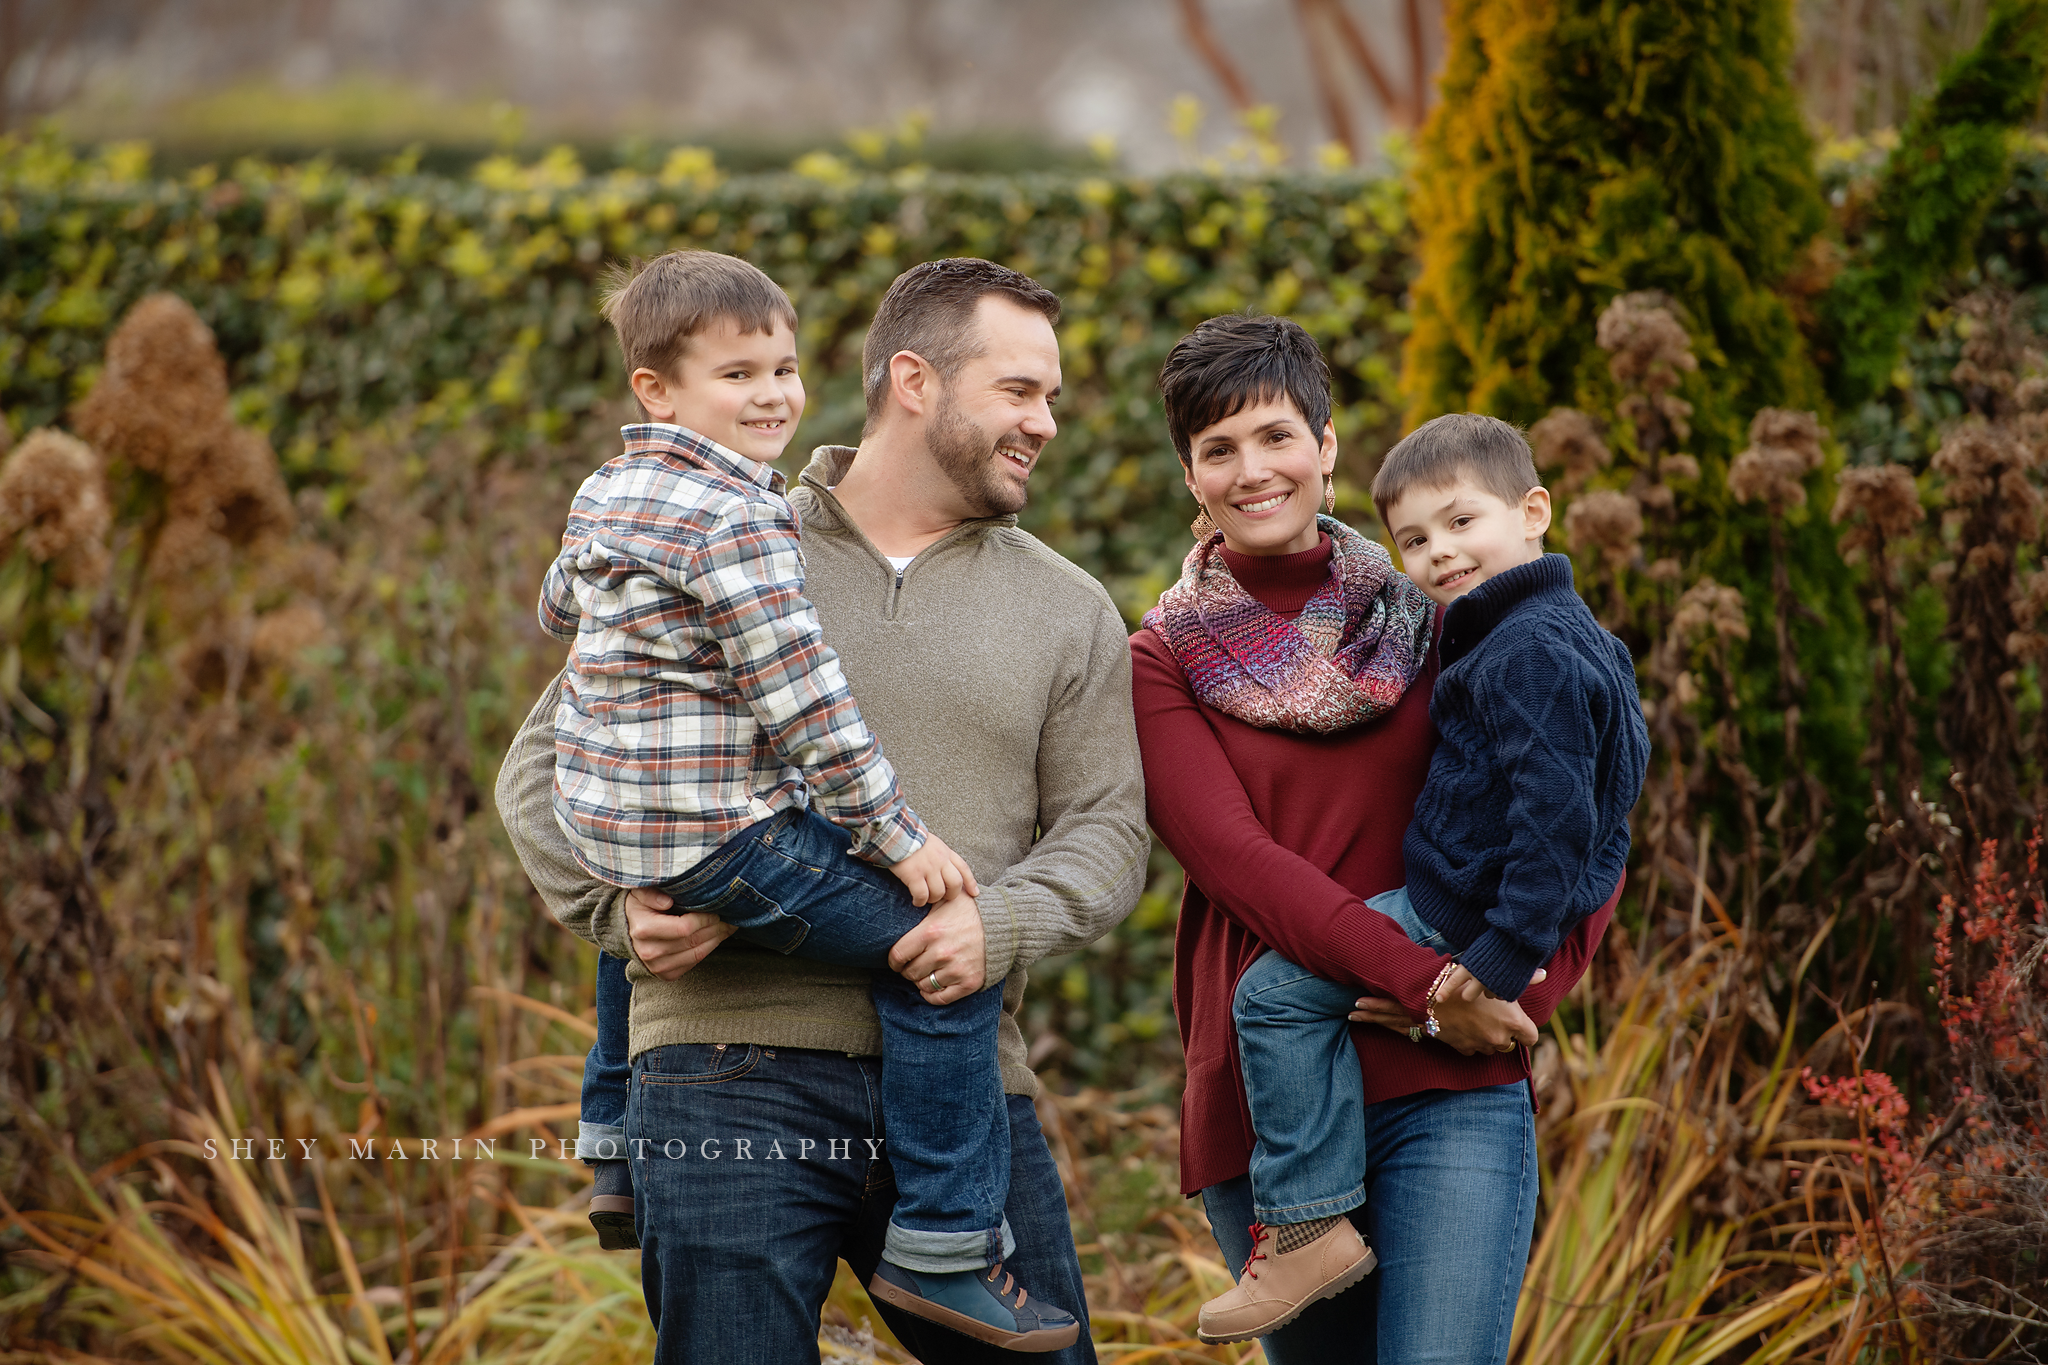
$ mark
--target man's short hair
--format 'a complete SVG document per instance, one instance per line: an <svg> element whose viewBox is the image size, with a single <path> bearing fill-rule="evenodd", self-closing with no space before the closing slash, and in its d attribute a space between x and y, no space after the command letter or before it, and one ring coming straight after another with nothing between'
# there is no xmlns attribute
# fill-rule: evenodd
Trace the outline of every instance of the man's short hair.
<svg viewBox="0 0 2048 1365"><path fill-rule="evenodd" d="M676 375L690 338L727 319L743 334L772 333L779 323L795 332L799 320L788 294L762 271L742 259L710 251L685 249L609 268L601 282L600 313L613 326L628 375L643 367L669 378Z"/></svg>
<svg viewBox="0 0 2048 1365"><path fill-rule="evenodd" d="M1445 488L1467 477L1512 507L1519 505L1526 494L1540 483L1529 444L1520 428L1494 417L1475 413L1445 414L1422 424L1387 451L1373 482L1370 495L1384 523L1391 505L1411 490Z"/></svg>
<svg viewBox="0 0 2048 1365"><path fill-rule="evenodd" d="M899 275L882 299L867 332L862 354L867 421L871 426L883 411L889 388L889 364L894 355L906 351L917 354L950 385L966 363L982 354L982 342L973 323L981 298L993 294L1040 313L1055 327L1061 318L1060 298L1027 275L984 259L950 258L917 265Z"/></svg>
<svg viewBox="0 0 2048 1365"><path fill-rule="evenodd" d="M1310 428L1310 438L1319 441L1331 414L1331 372L1315 342L1300 325L1284 317L1231 314L1205 320L1173 346L1161 370L1159 381L1169 434L1182 464L1191 465L1193 439L1205 429L1240 412L1249 405L1286 398L1292 401Z"/></svg>

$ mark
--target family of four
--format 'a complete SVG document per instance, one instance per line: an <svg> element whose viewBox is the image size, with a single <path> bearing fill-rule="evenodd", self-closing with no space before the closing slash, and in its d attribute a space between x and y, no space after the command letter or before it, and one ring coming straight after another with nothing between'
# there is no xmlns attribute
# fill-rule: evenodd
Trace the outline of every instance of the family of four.
<svg viewBox="0 0 2048 1365"><path fill-rule="evenodd" d="M605 301L644 420L579 491L540 596L541 624L569 646L567 664L527 717L499 778L498 805L527 872L559 921L603 950L576 1150L595 1167L591 1217L605 1246L639 1248L658 1361L816 1361L820 1308L844 1259L910 1352L933 1365L1035 1353L1092 1362L1081 1271L1016 1017L1030 964L1092 943L1132 909L1145 881L1149 824L1186 869L1173 990L1186 1061L1181 1184L1202 1199L1237 1284L1201 1310L1203 1340L1262 1340L1271 1361L1503 1361L1532 1231L1537 1183L1528 1047L1589 960L1616 904L1648 748L1630 657L1576 597L1569 560L1542 550L1552 511L1520 432L1492 418L1454 413L1425 424L1387 453L1371 491L1404 563L1330 515L1336 453L1328 369L1308 334L1285 318L1212 318L1176 344L1159 378L1169 432L1200 514L1182 574L1131 637L1102 586L1016 526L1060 393L1057 297L1027 276L984 260L932 261L897 278L866 333L862 444L819 448L793 488L775 468L804 412L793 304L749 263L685 250L618 272Z"/></svg>

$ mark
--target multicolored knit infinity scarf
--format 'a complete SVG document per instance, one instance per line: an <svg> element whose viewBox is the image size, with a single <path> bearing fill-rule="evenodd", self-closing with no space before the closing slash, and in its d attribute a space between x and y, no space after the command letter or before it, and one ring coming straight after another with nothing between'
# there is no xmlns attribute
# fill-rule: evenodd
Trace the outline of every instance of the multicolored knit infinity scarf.
<svg viewBox="0 0 2048 1365"><path fill-rule="evenodd" d="M1255 726L1317 734L1336 733L1373 719L1394 707L1421 669L1430 644L1435 606L1411 580L1394 569L1386 549L1330 516L1318 516L1318 526L1334 542L1329 576L1292 623L1259 602L1236 581L1223 558L1221 533L1205 536L1186 557L1181 577L1142 620L1158 635L1183 669L1197 700Z"/></svg>

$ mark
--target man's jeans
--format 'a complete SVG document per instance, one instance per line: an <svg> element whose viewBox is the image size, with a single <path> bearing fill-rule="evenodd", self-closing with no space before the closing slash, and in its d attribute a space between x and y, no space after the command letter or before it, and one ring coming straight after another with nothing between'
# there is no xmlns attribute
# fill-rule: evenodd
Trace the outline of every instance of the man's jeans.
<svg viewBox="0 0 2048 1365"><path fill-rule="evenodd" d="M944 1007L928 1004L914 986L887 968L888 951L926 915L892 874L851 857L849 834L812 811L789 808L741 832L680 878L659 888L673 899L672 913L709 912L735 926L737 936L771 950L835 964L873 968L872 993L887 1058L881 1100L891 1129L890 1156L900 1195L886 1243L887 1260L930 1273L976 1270L1001 1260L1015 1248L1003 1219L1010 1163L1009 1132L996 1057L996 1033L1001 1011L1000 982ZM601 1076L593 1094L593 1067L623 1053L605 1037L607 1007L600 968L599 1040L587 1060L578 1153L590 1156L591 1125L616 1112L614 1095Z"/></svg>
<svg viewBox="0 0 2048 1365"><path fill-rule="evenodd" d="M1370 1198L1350 1218L1369 1236L1378 1256L1378 1270L1351 1290L1312 1305L1294 1323L1260 1340L1271 1365L1503 1365L1533 1231L1538 1185L1533 1116L1527 1082L1462 1091L1437 1090L1383 1101L1363 1110L1363 1127L1373 1156L1365 1184ZM1204 1207L1230 1270L1240 1272L1252 1248L1247 1226L1255 1219L1248 1175L1203 1190Z"/></svg>
<svg viewBox="0 0 2048 1365"><path fill-rule="evenodd" d="M646 1306L658 1332L658 1365L783 1365L818 1361L819 1313L842 1257L864 1286L875 1272L897 1198L881 1096L894 1060L797 1049L691 1044L652 1048L635 1059L627 1124L637 1195L635 1208ZM1077 1345L1043 1359L1070 1365L1094 1362L1081 1278L1061 1183L1029 1099L1009 1095L1004 1108L1009 1154L1007 1217L1020 1246L1006 1267L1035 1296L1075 1314L1084 1324ZM928 1365L1007 1365L1016 1356L882 1304L877 1310L909 1351Z"/></svg>
<svg viewBox="0 0 2048 1365"><path fill-rule="evenodd" d="M1349 1212L1365 1200L1366 1145L1362 1077L1347 1018L1360 994L1357 989L1326 981L1268 950L1242 974L1234 994L1233 1011L1243 1077L1256 1138L1250 1170L1253 1205L1260 1221L1275 1224L1299 1223ZM1404 887L1373 898L1366 904L1395 920L1413 942L1448 955L1452 946L1414 912Z"/></svg>

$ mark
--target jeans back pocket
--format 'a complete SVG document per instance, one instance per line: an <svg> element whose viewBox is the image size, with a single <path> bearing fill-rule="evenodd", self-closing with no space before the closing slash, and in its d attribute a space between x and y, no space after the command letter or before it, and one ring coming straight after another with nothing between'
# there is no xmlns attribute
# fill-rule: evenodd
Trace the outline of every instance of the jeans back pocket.
<svg viewBox="0 0 2048 1365"><path fill-rule="evenodd" d="M735 1079L750 1072L759 1062L763 1050L756 1044L702 1044L668 1044L649 1050L641 1063L640 1076L643 1083L697 1085L714 1084Z"/></svg>

